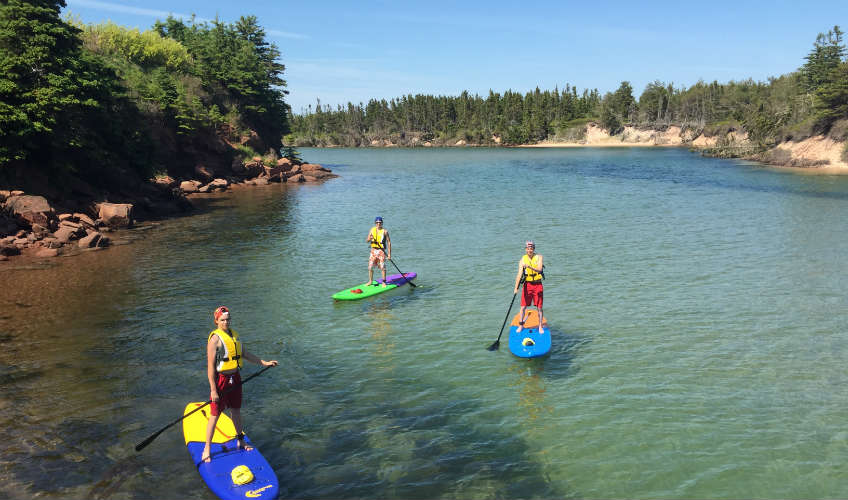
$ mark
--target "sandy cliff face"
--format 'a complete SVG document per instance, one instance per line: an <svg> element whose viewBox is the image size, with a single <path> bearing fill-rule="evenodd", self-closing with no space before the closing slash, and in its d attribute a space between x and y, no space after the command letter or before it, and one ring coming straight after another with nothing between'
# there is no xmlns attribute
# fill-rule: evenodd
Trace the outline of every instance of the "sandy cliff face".
<svg viewBox="0 0 848 500"><path fill-rule="evenodd" d="M621 133L611 136L608 131L593 123L586 125L584 139L578 142L559 142L547 141L529 146L540 147L594 146L599 147L622 146L684 146L696 148L728 148L753 146L746 131L732 131L723 135L707 136L701 133L696 135L691 129L684 130L677 126L670 126L663 130L640 129L630 126L625 127ZM789 141L782 143L767 151L749 159L776 166L799 167L811 171L820 171L828 173L848 173L848 163L842 157L847 143L824 136L817 136L796 142Z"/></svg>
<svg viewBox="0 0 848 500"><path fill-rule="evenodd" d="M825 167L839 168L848 170L848 163L841 158L846 142L841 142L825 136L816 136L797 142L784 142L774 148L775 152L783 152L782 157L788 155L790 158L801 164L828 161L821 166Z"/></svg>

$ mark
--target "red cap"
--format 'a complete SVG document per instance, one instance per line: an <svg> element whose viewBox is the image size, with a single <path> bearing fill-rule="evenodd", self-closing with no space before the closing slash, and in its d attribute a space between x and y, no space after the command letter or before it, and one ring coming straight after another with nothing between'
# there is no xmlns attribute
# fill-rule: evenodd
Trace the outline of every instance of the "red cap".
<svg viewBox="0 0 848 500"><path fill-rule="evenodd" d="M219 306L214 312L214 318L216 322L217 322L221 315L225 313L229 314L229 309L225 306Z"/></svg>

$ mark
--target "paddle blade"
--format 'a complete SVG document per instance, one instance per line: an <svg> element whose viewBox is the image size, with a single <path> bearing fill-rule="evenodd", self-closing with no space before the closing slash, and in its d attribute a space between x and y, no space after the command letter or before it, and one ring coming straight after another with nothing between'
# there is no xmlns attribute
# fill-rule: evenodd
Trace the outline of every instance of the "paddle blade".
<svg viewBox="0 0 848 500"><path fill-rule="evenodd" d="M494 351L499 349L499 340L496 340L494 343L487 348L490 351Z"/></svg>
<svg viewBox="0 0 848 500"><path fill-rule="evenodd" d="M135 446L135 450L136 452L140 451L147 446L160 434L161 434L161 431L150 436L146 439L140 443Z"/></svg>

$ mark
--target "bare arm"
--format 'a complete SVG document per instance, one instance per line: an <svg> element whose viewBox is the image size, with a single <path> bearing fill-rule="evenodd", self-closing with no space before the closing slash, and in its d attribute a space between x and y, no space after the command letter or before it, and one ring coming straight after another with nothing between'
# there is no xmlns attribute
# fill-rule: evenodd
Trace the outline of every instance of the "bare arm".
<svg viewBox="0 0 848 500"><path fill-rule="evenodd" d="M275 366L279 363L275 360L265 361L254 355L245 350L242 352L242 356L247 360L256 364L264 366Z"/></svg>
<svg viewBox="0 0 848 500"><path fill-rule="evenodd" d="M216 387L216 376L217 372L215 367L216 351L220 340L217 335L213 335L209 340L207 346L207 376L210 387L210 400L214 401L218 401L219 398Z"/></svg>
<svg viewBox="0 0 848 500"><path fill-rule="evenodd" d="M385 234L386 243L387 247L386 249L387 253L387 258L391 260L391 252L392 254L391 247L391 242L388 231L386 231Z"/></svg>
<svg viewBox="0 0 848 500"><path fill-rule="evenodd" d="M514 294L518 292L519 287L521 278L522 278L524 270L523 260L520 260L519 263L518 268L518 272L515 279Z"/></svg>

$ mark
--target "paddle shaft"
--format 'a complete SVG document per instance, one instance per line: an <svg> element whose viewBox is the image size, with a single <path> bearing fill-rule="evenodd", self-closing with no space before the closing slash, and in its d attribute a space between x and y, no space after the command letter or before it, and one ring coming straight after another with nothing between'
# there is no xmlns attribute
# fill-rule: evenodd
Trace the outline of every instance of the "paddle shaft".
<svg viewBox="0 0 848 500"><path fill-rule="evenodd" d="M504 321L500 330L499 335L497 339L488 349L492 351L498 349L500 339L502 335L503 330L511 312L511 309L514 304L515 299L517 295L518 291L515 291L509 307ZM519 289L524 281L524 276L522 276L519 282Z"/></svg>
<svg viewBox="0 0 848 500"><path fill-rule="evenodd" d="M206 406L211 404L212 400L208 400L202 405L169 424L135 446L135 450L138 452L148 445L163 432L169 428L183 420L190 415L200 410ZM256 377L275 365L270 365L257 372L243 379L240 384L229 388L222 392L219 397L224 395L237 388L242 386L250 380Z"/></svg>
<svg viewBox="0 0 848 500"><path fill-rule="evenodd" d="M411 280L407 279L405 274L401 271L391 258L386 257L388 258L388 259L396 269L401 275L405 281L413 287L417 287L416 286ZM372 242L379 246L377 247L380 249L384 251L384 254L386 251L384 247L383 247L381 243L375 240Z"/></svg>

